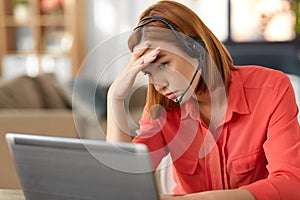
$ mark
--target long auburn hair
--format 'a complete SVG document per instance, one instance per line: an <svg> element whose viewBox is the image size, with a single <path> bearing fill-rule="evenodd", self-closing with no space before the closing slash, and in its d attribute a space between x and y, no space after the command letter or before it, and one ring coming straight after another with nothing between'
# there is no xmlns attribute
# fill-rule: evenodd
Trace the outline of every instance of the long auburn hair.
<svg viewBox="0 0 300 200"><path fill-rule="evenodd" d="M158 16L167 19L180 32L184 35L202 40L204 42L206 49L206 59L202 67L200 79L195 90L197 95L208 91L208 86L211 88L220 82L217 77L221 77L224 85L228 85L230 78L230 70L235 70L232 59L229 53L222 43L219 41L211 31L193 11L180 3L170 0L163 0L154 4L144 11L140 16L140 21L138 25L142 24L141 18L142 19L147 16ZM149 82L147 96L146 105L149 111L151 106L158 104L162 106L167 110L170 110L179 106L173 101L165 97L156 91L152 83ZM128 47L132 52L134 47L142 41L144 32L142 30L147 27L169 28L163 22L155 21L133 31L128 40ZM159 114L159 110L150 113L152 117L156 118ZM205 80L201 77L205 76Z"/></svg>

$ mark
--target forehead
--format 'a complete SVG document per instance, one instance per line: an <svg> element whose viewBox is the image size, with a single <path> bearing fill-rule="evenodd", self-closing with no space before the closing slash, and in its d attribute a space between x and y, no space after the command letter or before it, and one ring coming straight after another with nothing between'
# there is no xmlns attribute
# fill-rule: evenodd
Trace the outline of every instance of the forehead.
<svg viewBox="0 0 300 200"><path fill-rule="evenodd" d="M151 47L154 48L158 47L158 46L162 49L172 51L179 46L183 45L182 44L181 38L176 35L179 35L180 33L173 30L167 28L157 27L147 27L147 26L139 29L134 33L137 34L137 35L139 39L139 43L144 43L142 42L150 41Z"/></svg>
<svg viewBox="0 0 300 200"><path fill-rule="evenodd" d="M145 41L140 41L142 42L133 49L139 48L141 44L145 43L147 41L150 43L149 46L149 47L145 53L149 52L154 49L159 48L160 50L159 56L160 55L166 55L170 54L175 55L182 57L184 57L186 56L185 52L183 52L181 48L177 45L173 43L168 42L159 40L144 40Z"/></svg>

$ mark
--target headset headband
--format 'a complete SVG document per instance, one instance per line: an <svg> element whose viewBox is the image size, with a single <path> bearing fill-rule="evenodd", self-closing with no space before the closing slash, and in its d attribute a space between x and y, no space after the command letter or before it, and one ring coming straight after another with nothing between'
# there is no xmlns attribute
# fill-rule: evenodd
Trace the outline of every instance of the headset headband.
<svg viewBox="0 0 300 200"><path fill-rule="evenodd" d="M146 16L139 21L143 22L143 21L145 22L141 24L134 28L134 31L139 28L143 27L146 25L155 21L159 21L163 23L168 26L179 40L182 41L183 44L186 51L189 55L193 57L198 58L202 57L203 53L205 54L205 45L203 41L199 39L195 39L190 37L184 38L183 35L181 35L175 26L170 22L166 19L162 17L158 16Z"/></svg>

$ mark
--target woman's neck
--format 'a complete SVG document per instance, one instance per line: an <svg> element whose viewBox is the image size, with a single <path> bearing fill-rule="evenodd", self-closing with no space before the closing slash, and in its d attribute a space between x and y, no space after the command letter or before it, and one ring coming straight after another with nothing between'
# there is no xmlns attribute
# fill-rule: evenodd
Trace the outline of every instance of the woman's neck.
<svg viewBox="0 0 300 200"><path fill-rule="evenodd" d="M200 114L202 121L211 129L209 130L214 130L225 117L226 112L228 104L228 86L227 88L223 87L218 87L213 90L202 93L198 98Z"/></svg>

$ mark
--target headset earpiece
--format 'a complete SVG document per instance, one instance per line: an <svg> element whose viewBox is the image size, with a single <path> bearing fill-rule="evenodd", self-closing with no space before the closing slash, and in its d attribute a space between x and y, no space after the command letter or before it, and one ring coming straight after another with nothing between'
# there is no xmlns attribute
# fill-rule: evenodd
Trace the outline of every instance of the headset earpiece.
<svg viewBox="0 0 300 200"><path fill-rule="evenodd" d="M186 37L183 42L185 47L186 51L191 57L198 58L203 54L205 54L205 45L203 41L199 39L195 39L190 37Z"/></svg>

